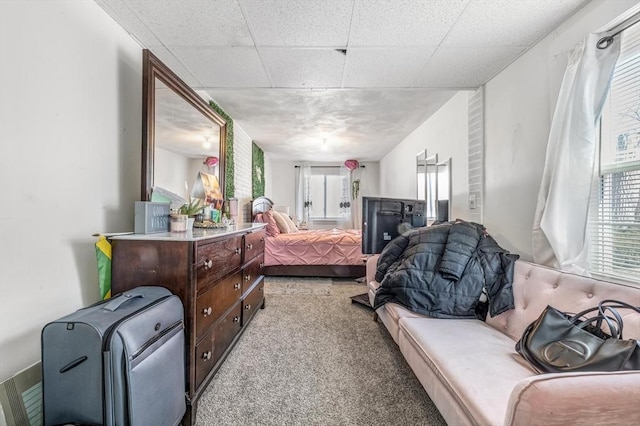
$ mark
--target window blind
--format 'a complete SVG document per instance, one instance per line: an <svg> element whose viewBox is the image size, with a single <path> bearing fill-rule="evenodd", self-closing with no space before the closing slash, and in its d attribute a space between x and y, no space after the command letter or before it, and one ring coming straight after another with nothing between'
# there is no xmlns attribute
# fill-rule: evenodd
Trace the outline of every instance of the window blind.
<svg viewBox="0 0 640 426"><path fill-rule="evenodd" d="M604 107L601 123L600 158L598 180L591 207L590 220L591 247L590 254L591 271L595 274L640 283L640 24L635 24L621 34L621 52L613 75L609 97Z"/></svg>

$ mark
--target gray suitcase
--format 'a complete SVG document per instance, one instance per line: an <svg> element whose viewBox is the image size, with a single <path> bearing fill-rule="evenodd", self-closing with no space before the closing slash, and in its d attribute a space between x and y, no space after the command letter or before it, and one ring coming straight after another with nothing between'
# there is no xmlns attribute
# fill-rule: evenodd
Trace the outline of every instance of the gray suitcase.
<svg viewBox="0 0 640 426"><path fill-rule="evenodd" d="M142 286L78 311L45 325L41 333L42 355L43 410L45 425L74 424L152 426L179 424L186 410L185 395L184 324L184 312L180 298L163 287Z"/></svg>

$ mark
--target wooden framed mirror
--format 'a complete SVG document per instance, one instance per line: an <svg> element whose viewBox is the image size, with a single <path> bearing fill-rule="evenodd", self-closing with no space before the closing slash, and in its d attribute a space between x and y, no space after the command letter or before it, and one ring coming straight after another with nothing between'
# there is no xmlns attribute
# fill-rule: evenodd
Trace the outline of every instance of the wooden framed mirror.
<svg viewBox="0 0 640 426"><path fill-rule="evenodd" d="M151 201L153 187L159 187L176 194L187 200L192 197L192 192L201 171L209 177L215 176L219 184L220 195L224 200L224 174L226 159L226 121L218 114L192 89L146 48L143 52L143 99L142 166L141 199L145 201Z"/></svg>

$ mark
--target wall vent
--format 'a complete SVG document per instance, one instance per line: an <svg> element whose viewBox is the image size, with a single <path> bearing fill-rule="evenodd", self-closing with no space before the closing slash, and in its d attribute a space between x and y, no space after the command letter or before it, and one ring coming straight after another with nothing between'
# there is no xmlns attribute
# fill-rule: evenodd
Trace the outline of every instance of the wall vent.
<svg viewBox="0 0 640 426"><path fill-rule="evenodd" d="M39 362L11 377L0 384L0 402L7 426L40 426L43 424L42 409L42 394L41 363Z"/></svg>

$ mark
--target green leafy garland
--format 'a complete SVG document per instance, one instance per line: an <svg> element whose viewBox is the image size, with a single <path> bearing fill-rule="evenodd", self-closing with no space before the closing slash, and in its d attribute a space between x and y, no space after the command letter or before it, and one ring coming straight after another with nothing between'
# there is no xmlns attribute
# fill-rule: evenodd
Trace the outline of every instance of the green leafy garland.
<svg viewBox="0 0 640 426"><path fill-rule="evenodd" d="M254 142L252 142L252 194L253 200L261 196L264 196L265 187L264 166L264 153L262 149Z"/></svg>
<svg viewBox="0 0 640 426"><path fill-rule="evenodd" d="M234 171L234 142L233 119L213 101L210 101L210 107L227 121L226 129L226 147L224 184L225 188L224 193L226 199L234 198L235 194Z"/></svg>

